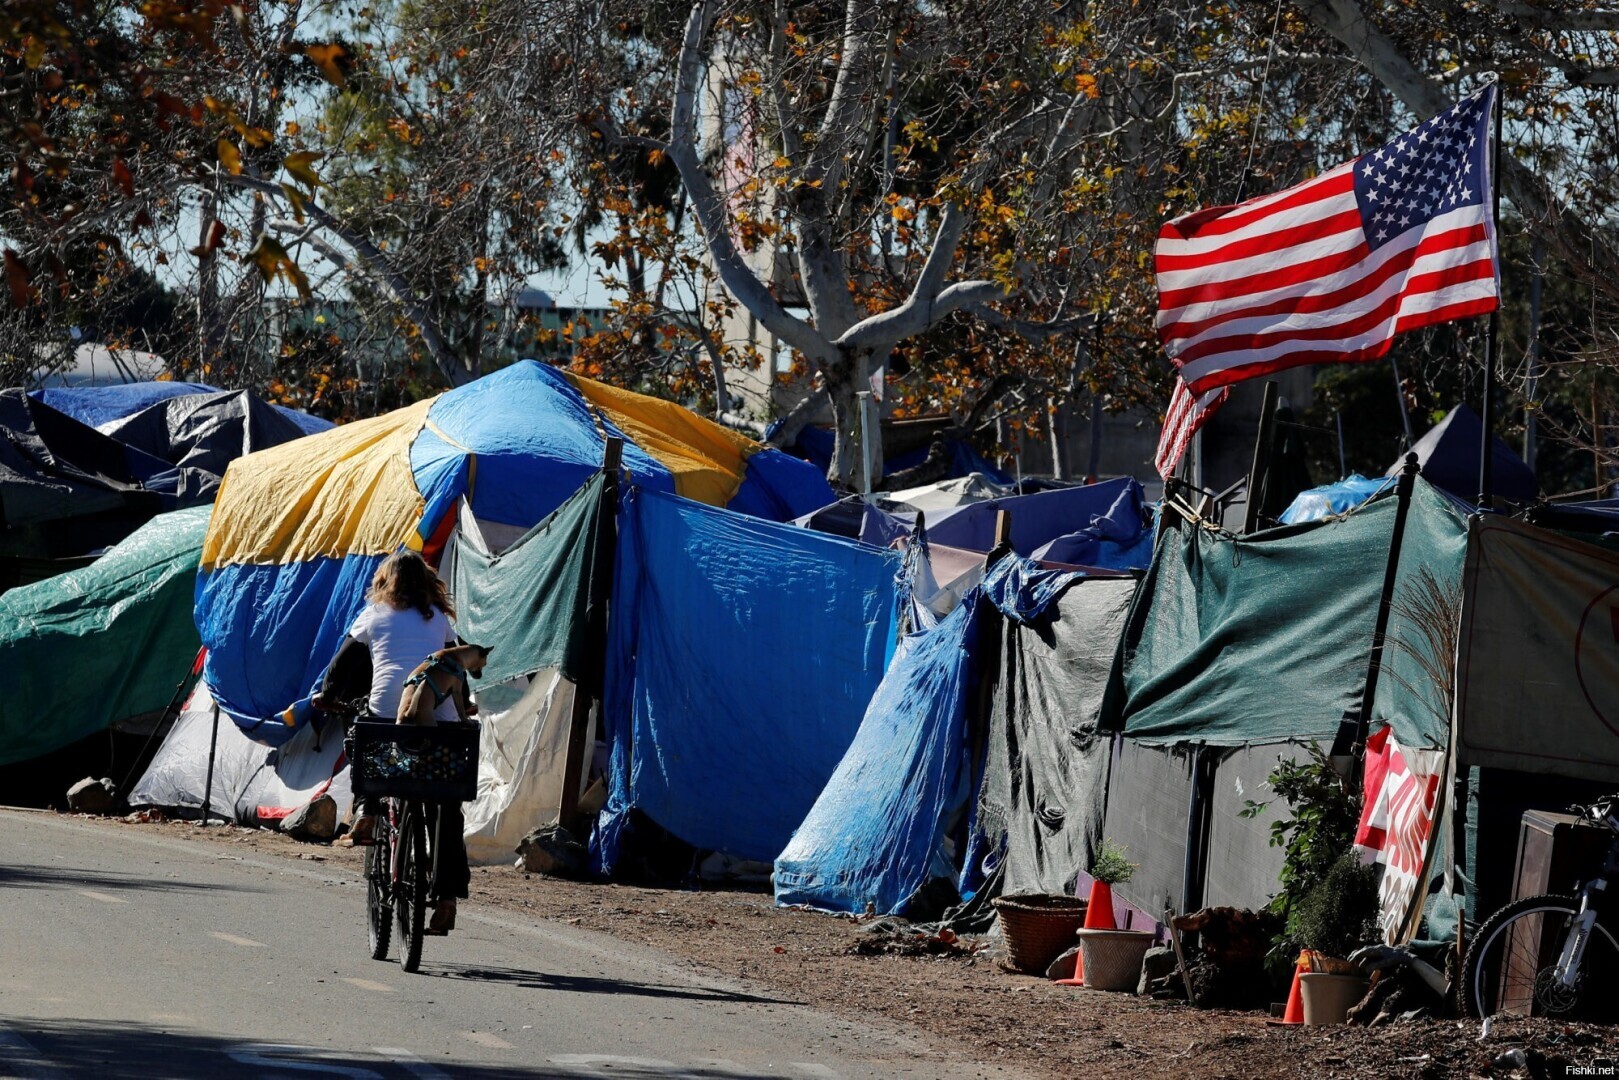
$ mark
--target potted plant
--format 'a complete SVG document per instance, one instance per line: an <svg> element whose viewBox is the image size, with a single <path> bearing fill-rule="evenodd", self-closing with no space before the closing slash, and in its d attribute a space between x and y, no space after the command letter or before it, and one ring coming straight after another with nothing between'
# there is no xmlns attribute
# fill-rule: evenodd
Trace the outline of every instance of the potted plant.
<svg viewBox="0 0 1619 1080"><path fill-rule="evenodd" d="M1370 981L1346 958L1360 946L1378 938L1378 871L1350 851L1334 862L1320 882L1306 895L1289 918L1289 931L1294 941L1316 959L1311 971L1299 975L1305 1024L1339 1024L1345 1021L1349 1008L1364 997Z"/></svg>
<svg viewBox="0 0 1619 1080"><path fill-rule="evenodd" d="M1138 982L1143 958L1155 938L1149 932L1117 929L1113 916L1112 886L1129 881L1138 865L1128 862L1126 849L1111 840L1105 840L1089 871L1093 880L1086 912L1085 926L1079 932L1081 951L1076 976L1091 988L1105 990L1134 990Z"/></svg>

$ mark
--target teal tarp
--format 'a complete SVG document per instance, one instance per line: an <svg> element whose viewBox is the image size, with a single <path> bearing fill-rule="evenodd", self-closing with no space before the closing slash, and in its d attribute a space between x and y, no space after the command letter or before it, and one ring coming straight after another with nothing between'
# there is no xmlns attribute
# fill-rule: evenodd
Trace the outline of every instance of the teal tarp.
<svg viewBox="0 0 1619 1080"><path fill-rule="evenodd" d="M1237 537L1190 524L1173 514L1162 515L1160 547L1136 600L1102 711L1104 724L1146 744L1193 742L1230 746L1334 735L1343 719L1359 711L1397 504L1389 493L1344 517ZM1446 498L1418 479L1400 566L1398 602L1426 566L1441 581L1460 573L1465 524ZM1421 685L1410 654L1392 657L1397 676L1381 680L1378 701L1402 742L1415 746L1442 741L1442 733L1406 684ZM1390 623L1390 638L1416 636L1397 620Z"/></svg>
<svg viewBox="0 0 1619 1080"><path fill-rule="evenodd" d="M500 553L491 553L467 530L458 530L444 567L457 608L456 631L464 640L493 648L482 679L490 685L548 668L559 668L568 679L580 682L587 666L599 671L599 659L586 656L588 608L592 594L591 570L606 508L607 475L599 472L554 512Z"/></svg>
<svg viewBox="0 0 1619 1080"><path fill-rule="evenodd" d="M91 565L0 595L0 669L9 673L9 689L0 696L0 765L26 760L66 746L123 718L163 709L200 649L191 614L195 578L210 507L198 507L155 517Z"/></svg>

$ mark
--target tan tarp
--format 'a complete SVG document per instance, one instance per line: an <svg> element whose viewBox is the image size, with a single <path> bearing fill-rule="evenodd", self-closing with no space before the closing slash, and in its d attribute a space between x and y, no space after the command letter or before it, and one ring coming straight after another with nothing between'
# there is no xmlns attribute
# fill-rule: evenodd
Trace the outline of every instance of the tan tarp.
<svg viewBox="0 0 1619 1080"><path fill-rule="evenodd" d="M1473 518L1466 564L1458 657L1457 741L1462 764L1603 781L1619 781L1619 555L1555 533L1499 518Z"/></svg>

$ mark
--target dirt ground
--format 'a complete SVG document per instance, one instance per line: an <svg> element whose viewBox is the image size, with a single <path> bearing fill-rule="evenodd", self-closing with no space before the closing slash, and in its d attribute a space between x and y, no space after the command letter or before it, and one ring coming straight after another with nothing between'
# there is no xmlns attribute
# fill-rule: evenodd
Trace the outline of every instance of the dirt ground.
<svg viewBox="0 0 1619 1080"><path fill-rule="evenodd" d="M764 986L780 997L867 1021L877 1016L966 1056L1053 1077L1350 1078L1550 1077L1609 1074L1619 1057L1619 1029L1501 1018L1482 1042L1478 1022L1422 1020L1374 1028L1280 1028L1267 1025L1262 1014L1207 1010L1061 985L1000 970L989 951L933 955L861 954L854 947L863 938L855 921L819 913L776 908L767 893L730 890L694 891L570 882L503 867L474 868L470 903L613 934L681 956L713 971ZM255 853L339 865L358 875L361 852L350 847L301 844L275 832L177 822L133 823L112 819L107 826L155 830L168 837L251 848Z"/></svg>

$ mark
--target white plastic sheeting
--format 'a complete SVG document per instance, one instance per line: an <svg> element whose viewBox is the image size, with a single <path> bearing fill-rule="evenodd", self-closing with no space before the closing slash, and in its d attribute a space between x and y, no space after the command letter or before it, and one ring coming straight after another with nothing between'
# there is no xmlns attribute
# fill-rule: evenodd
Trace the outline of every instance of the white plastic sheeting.
<svg viewBox="0 0 1619 1080"><path fill-rule="evenodd" d="M258 823L260 807L273 810L296 809L323 792L333 796L340 816L347 813L352 799L346 766L333 776L344 742L334 725L325 725L326 737L320 741L308 725L283 747L275 750L250 740L229 718L219 718L210 803L212 812L248 825ZM205 684L200 683L129 797L130 805L201 811L208 774L210 744L215 729L214 704Z"/></svg>
<svg viewBox="0 0 1619 1080"><path fill-rule="evenodd" d="M562 793L566 751L575 687L552 668L506 685L522 689L522 695L508 710L480 713L481 729L478 796L465 809L466 840L470 863L486 865L509 862L514 858L518 842L533 828L557 820ZM594 745L595 722L593 717L587 745ZM582 786L589 777L581 775Z"/></svg>

